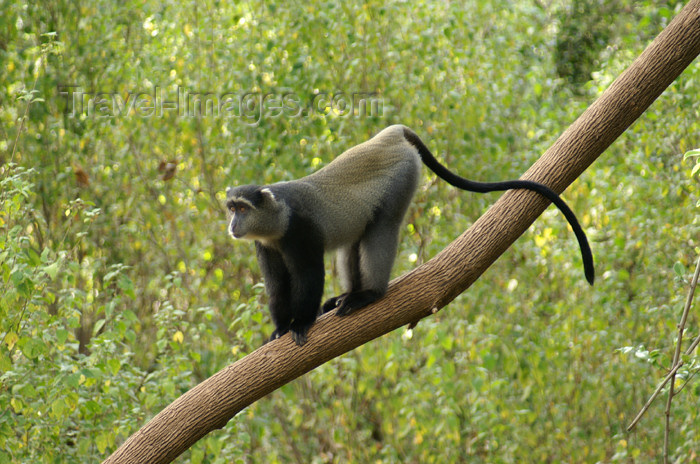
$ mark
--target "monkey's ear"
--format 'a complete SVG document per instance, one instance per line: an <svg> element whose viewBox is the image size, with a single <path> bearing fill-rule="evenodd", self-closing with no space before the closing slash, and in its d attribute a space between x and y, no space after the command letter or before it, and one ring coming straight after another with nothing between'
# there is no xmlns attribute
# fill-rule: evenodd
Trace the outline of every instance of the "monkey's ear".
<svg viewBox="0 0 700 464"><path fill-rule="evenodd" d="M263 200L266 201L276 202L276 199L272 191L267 188L263 188L260 192L263 196Z"/></svg>

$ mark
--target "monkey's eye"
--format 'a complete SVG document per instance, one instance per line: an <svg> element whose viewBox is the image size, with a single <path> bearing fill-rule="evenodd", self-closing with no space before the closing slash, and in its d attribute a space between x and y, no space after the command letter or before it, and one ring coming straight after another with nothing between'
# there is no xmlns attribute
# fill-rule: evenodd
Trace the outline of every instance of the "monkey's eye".
<svg viewBox="0 0 700 464"><path fill-rule="evenodd" d="M238 211L241 213L245 213L247 211L247 207L243 205L242 205L238 207Z"/></svg>

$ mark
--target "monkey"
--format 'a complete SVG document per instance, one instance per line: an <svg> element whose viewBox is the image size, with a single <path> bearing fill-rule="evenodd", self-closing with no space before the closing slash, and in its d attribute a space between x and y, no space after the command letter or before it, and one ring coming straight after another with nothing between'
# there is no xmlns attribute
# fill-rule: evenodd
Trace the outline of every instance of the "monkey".
<svg viewBox="0 0 700 464"><path fill-rule="evenodd" d="M419 182L421 162L444 181L459 189L481 193L514 189L528 189L543 195L560 209L570 224L579 242L586 279L592 286L595 274L592 253L586 236L575 215L559 195L543 184L525 180L514 180L486 183L471 181L452 173L436 159L414 131L403 125L392 125L365 142L347 150L321 169L303 178L266 185L245 185L226 188L226 205L230 218L228 232L235 239L253 240L269 301L269 308L275 328L269 342L289 332L296 345L302 346L307 340L307 333L319 315L336 309L337 316L346 316L382 297L387 290L391 271L397 252L400 228ZM324 283L324 253L337 249L337 265L344 293L329 299L321 306Z"/></svg>

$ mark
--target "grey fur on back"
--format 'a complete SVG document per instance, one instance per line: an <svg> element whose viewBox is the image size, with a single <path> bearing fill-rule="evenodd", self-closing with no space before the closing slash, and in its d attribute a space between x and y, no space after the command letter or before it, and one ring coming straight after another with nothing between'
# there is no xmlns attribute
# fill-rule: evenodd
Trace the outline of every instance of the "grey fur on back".
<svg viewBox="0 0 700 464"><path fill-rule="evenodd" d="M268 187L275 195L293 204L298 213L313 218L322 231L326 250L331 250L343 245L356 242L364 233L367 227L380 215L386 216L382 221L395 225L397 233L417 186L420 174L421 162L418 152L404 137L405 126L394 125L385 129L369 140L346 151L320 170L301 179L273 184Z"/></svg>

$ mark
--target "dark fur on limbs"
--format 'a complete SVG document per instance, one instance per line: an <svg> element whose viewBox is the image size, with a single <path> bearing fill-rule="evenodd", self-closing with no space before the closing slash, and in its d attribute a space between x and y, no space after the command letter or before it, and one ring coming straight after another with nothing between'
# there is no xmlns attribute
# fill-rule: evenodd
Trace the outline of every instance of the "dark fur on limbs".
<svg viewBox="0 0 700 464"><path fill-rule="evenodd" d="M322 238L313 223L293 213L287 231L280 241L280 250L256 242L257 255L264 278L266 290L269 296L269 306L272 318L276 328L269 339L273 340L289 332L296 343L302 346L306 341L306 335L318 315L324 284L324 271Z"/></svg>

